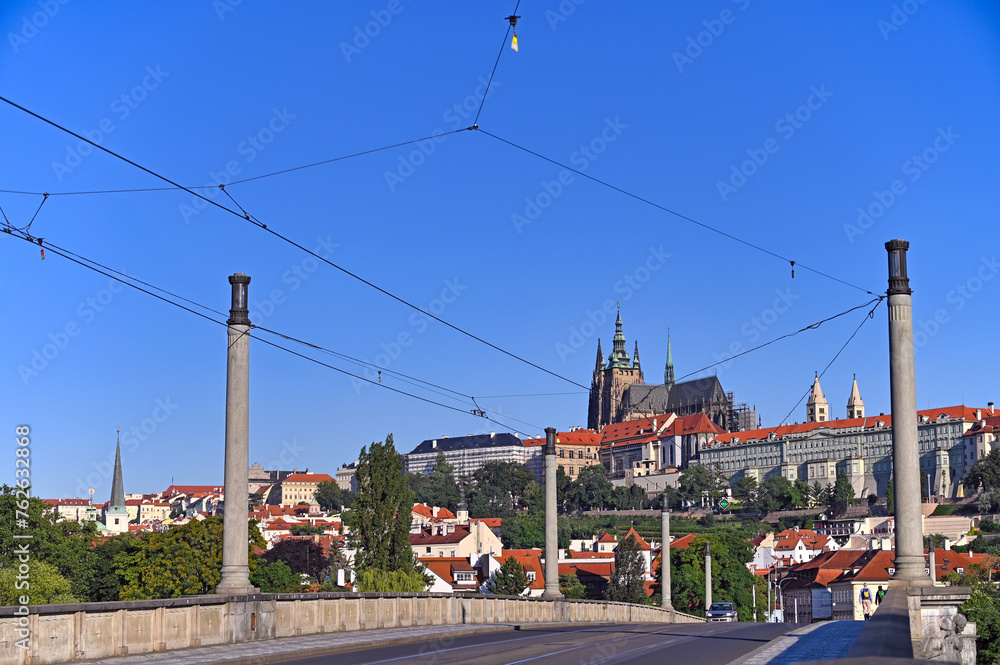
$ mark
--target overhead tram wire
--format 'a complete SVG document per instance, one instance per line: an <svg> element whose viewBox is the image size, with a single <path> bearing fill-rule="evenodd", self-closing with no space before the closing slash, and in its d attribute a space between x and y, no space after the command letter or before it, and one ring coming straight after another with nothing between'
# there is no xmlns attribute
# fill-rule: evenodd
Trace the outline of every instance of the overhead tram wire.
<svg viewBox="0 0 1000 665"><path fill-rule="evenodd" d="M153 290L161 292L200 308L224 316L228 315L158 287L79 255L52 243L46 241L44 245L50 252L88 269L115 280L162 301L223 327L229 327L225 321L220 321L154 292ZM482 414L474 414L469 410L446 404L404 391L333 366L247 332L248 336L274 347L327 368L403 395L465 414L483 418L514 431L514 428L501 421ZM22 230L11 227L5 229L9 234L32 244L37 242ZM301 341L274 331L261 328L267 332L337 355L341 355L310 343ZM536 425L507 416L510 419L537 428ZM390 370L383 370L395 375L406 376ZM430 385L436 385L410 377L406 377ZM466 396L461 393L440 387L456 394ZM149 287L143 288L135 283ZM467 396L473 402L474 398ZM115 275L122 278L117 280ZM491 413L498 413L487 409Z"/></svg>
<svg viewBox="0 0 1000 665"><path fill-rule="evenodd" d="M545 373L582 388L587 389L584 385L506 350L433 314L348 270L276 231L249 214L242 214L173 181L52 121L0 95L0 100L46 123L99 149L104 152L180 189L222 210L247 221L289 244L402 304L448 327L495 350Z"/></svg>
<svg viewBox="0 0 1000 665"><path fill-rule="evenodd" d="M865 316L858 326L822 371L818 374L818 378L822 378L828 370L854 338L867 321L873 319L875 312L885 297L880 297L873 307ZM785 417L779 423L779 425L788 422L788 420L812 389L810 388L799 399Z"/></svg>
<svg viewBox="0 0 1000 665"><path fill-rule="evenodd" d="M507 40L516 20L515 16L520 4L520 0L518 0L510 18L511 22L506 32L492 70L478 110L473 123L472 129L478 129L478 120L480 116L487 97L496 71L500 60L507 44Z"/></svg>
<svg viewBox="0 0 1000 665"><path fill-rule="evenodd" d="M568 170L582 177L667 213L753 249L821 276L871 295L877 295L873 292L797 261L790 259L756 244L671 209L572 167L482 129L477 126L478 131L498 141L564 169Z"/></svg>

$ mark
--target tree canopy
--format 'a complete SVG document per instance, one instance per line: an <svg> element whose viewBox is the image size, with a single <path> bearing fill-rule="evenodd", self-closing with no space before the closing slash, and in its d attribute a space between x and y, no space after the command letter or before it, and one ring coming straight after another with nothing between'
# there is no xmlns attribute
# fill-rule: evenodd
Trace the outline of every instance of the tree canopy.
<svg viewBox="0 0 1000 665"><path fill-rule="evenodd" d="M402 470L402 457L395 449L391 433L382 443L372 443L370 447L362 448L355 477L357 489L352 508L346 515L357 550L354 567L360 573L368 569L409 572L415 568L414 554L408 540L412 518L413 494L406 488Z"/></svg>
<svg viewBox="0 0 1000 665"><path fill-rule="evenodd" d="M645 565L637 542L634 535L630 534L615 548L615 569L611 576L605 596L606 600L639 604L646 604L649 599L645 589L644 580Z"/></svg>
<svg viewBox="0 0 1000 665"><path fill-rule="evenodd" d="M317 502L324 511L329 512L339 512L346 508L350 507L353 501L354 495L348 490L341 489L335 481L322 481L317 484L317 489L315 497Z"/></svg>
<svg viewBox="0 0 1000 665"><path fill-rule="evenodd" d="M492 593L499 595L521 595L528 587L530 582L523 567L515 557L509 556L493 574L486 583L487 589Z"/></svg>

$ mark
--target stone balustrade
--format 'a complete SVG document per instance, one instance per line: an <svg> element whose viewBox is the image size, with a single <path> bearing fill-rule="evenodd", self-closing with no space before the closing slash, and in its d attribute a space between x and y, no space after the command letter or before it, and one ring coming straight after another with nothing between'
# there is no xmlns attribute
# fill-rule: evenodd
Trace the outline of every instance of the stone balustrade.
<svg viewBox="0 0 1000 665"><path fill-rule="evenodd" d="M522 597L478 595L466 596L420 593L317 593L309 594L258 594L239 596L192 596L161 600L31 606L28 616L19 616L20 607L0 607L0 663L15 665L39 665L163 651L175 649L333 632L419 626L467 624L605 622L609 623L702 622L699 618L655 607L594 600L551 600Z"/></svg>

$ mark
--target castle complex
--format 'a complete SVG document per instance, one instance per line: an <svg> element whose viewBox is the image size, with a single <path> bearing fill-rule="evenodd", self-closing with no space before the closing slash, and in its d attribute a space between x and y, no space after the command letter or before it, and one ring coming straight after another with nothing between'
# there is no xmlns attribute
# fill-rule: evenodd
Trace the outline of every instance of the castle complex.
<svg viewBox="0 0 1000 665"><path fill-rule="evenodd" d="M755 412L744 404L736 405L732 393L725 392L716 376L696 379L676 383L669 332L667 342L667 354L663 384L646 384L640 363L638 345L636 340L632 359L628 354L619 310L613 342L613 349L605 363L600 340L598 342L596 362L589 399L588 428L597 431L607 425L660 414L673 413L680 417L703 413L716 425L726 431L739 431L757 426Z"/></svg>

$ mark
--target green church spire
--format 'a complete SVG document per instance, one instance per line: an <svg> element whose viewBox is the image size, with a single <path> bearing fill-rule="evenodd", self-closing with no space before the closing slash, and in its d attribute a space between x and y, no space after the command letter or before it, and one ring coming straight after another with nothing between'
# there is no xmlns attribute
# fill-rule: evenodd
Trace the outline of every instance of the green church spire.
<svg viewBox="0 0 1000 665"><path fill-rule="evenodd" d="M609 357L608 368L631 369L631 362L625 347L626 341L623 332L621 316L619 307L616 323L616 331L613 340L613 350Z"/></svg>
<svg viewBox="0 0 1000 665"><path fill-rule="evenodd" d="M668 328L667 358L666 359L665 373L664 377L665 379L664 383L668 390L673 387L675 380L675 375L673 362L670 335Z"/></svg>

